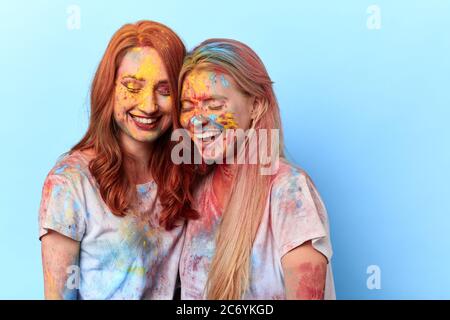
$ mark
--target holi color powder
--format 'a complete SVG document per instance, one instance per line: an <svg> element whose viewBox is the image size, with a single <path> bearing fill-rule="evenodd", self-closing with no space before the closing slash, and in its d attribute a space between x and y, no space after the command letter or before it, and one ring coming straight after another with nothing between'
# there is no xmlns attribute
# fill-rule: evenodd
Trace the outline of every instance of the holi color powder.
<svg viewBox="0 0 450 320"><path fill-rule="evenodd" d="M216 82L216 74L213 72L211 72L209 76L209 78L211 85L212 89L214 90Z"/></svg>
<svg viewBox="0 0 450 320"><path fill-rule="evenodd" d="M228 81L223 74L222 74L220 78L222 85L222 86L226 88L229 87L229 83Z"/></svg>
<svg viewBox="0 0 450 320"><path fill-rule="evenodd" d="M200 119L201 116L200 115L197 115L193 116L190 120L191 124L195 126L195 127L200 126L202 125L202 121Z"/></svg>
<svg viewBox="0 0 450 320"><path fill-rule="evenodd" d="M231 112L227 112L223 114L221 114L218 118L217 116L216 122L221 125L226 129L235 129L238 127L233 115Z"/></svg>
<svg viewBox="0 0 450 320"><path fill-rule="evenodd" d="M208 116L209 119L211 124L212 124L219 129L223 129L224 127L223 125L217 122L217 120L218 116L216 114L212 114Z"/></svg>

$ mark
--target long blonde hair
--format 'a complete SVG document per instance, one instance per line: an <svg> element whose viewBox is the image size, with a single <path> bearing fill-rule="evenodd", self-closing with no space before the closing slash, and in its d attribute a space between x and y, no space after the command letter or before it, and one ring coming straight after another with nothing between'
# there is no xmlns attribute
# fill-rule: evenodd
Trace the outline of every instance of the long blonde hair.
<svg viewBox="0 0 450 320"><path fill-rule="evenodd" d="M260 170L261 164L256 165L246 164L237 165L237 170L232 184L230 197L224 211L216 237L216 248L209 273L206 289L208 299L241 299L248 288L250 278L251 254L253 243L265 209L267 196L270 188L271 176L261 175ZM259 101L261 107L257 116L253 121L252 126L255 130L262 129L279 129L279 135L278 154L283 158L283 141L279 108L273 89L271 80L261 60L253 50L243 43L228 39L210 39L203 42L189 53L185 59L180 75L179 82L180 87L188 74L197 68L213 68L221 71L232 77L243 92L253 97Z"/></svg>

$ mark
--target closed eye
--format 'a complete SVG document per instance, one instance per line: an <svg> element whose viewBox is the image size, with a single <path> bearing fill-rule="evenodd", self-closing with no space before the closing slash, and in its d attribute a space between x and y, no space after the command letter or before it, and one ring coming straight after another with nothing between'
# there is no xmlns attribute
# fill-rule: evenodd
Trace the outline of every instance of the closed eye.
<svg viewBox="0 0 450 320"><path fill-rule="evenodd" d="M194 109L194 105L191 101L186 99L182 99L181 102L181 111L184 112L190 111Z"/></svg>
<svg viewBox="0 0 450 320"><path fill-rule="evenodd" d="M137 93L141 91L143 87L144 86L135 81L126 80L120 83L130 92L133 93Z"/></svg>
<svg viewBox="0 0 450 320"><path fill-rule="evenodd" d="M165 96L170 96L170 90L160 89L157 90L157 91L160 95Z"/></svg>
<svg viewBox="0 0 450 320"><path fill-rule="evenodd" d="M181 112L187 112L193 110L194 108L192 105L188 105L182 104L181 108Z"/></svg>
<svg viewBox="0 0 450 320"><path fill-rule="evenodd" d="M157 86L156 91L158 93L161 95L166 96L170 96L171 92L170 93L170 88L168 83L162 83Z"/></svg>
<svg viewBox="0 0 450 320"><path fill-rule="evenodd" d="M222 109L224 105L222 104L218 105L208 105L208 109L213 110L220 110Z"/></svg>

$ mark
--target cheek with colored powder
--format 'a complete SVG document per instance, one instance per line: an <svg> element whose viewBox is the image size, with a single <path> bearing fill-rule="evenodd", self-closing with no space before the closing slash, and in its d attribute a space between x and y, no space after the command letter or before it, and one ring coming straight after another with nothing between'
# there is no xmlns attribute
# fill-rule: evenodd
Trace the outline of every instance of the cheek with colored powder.
<svg viewBox="0 0 450 320"><path fill-rule="evenodd" d="M116 87L115 100L115 107L116 115L121 114L122 116L130 109L137 104L139 99L136 96L136 94L130 92L125 88L124 88L120 85Z"/></svg>
<svg viewBox="0 0 450 320"><path fill-rule="evenodd" d="M195 116L193 111L189 111L191 112L186 112L181 114L180 118L180 122L181 124L184 128L188 128L192 120Z"/></svg>
<svg viewBox="0 0 450 320"><path fill-rule="evenodd" d="M203 120L202 122L203 116L198 114L196 115L194 115L190 120L190 124L195 127L197 128L195 129L201 129L203 125Z"/></svg>
<svg viewBox="0 0 450 320"><path fill-rule="evenodd" d="M226 112L221 114L215 119L215 122L222 126L223 128L228 129L234 129L238 128L238 125L232 112Z"/></svg>

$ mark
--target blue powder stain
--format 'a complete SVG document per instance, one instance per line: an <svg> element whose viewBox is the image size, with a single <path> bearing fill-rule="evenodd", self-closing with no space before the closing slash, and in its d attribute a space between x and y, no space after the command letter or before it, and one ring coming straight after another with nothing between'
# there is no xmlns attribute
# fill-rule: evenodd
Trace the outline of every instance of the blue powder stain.
<svg viewBox="0 0 450 320"><path fill-rule="evenodd" d="M300 176L300 172L294 167L290 168L290 170L291 174L295 177L299 177Z"/></svg>
<svg viewBox="0 0 450 320"><path fill-rule="evenodd" d="M209 122L213 125L219 129L223 129L225 127L219 123L216 122L218 117L216 114L210 114L212 115L208 115ZM200 116L195 116L191 118L190 121L194 126L200 126L202 125L202 121L200 120L199 119Z"/></svg>
<svg viewBox="0 0 450 320"><path fill-rule="evenodd" d="M209 78L213 86L214 87L215 87L216 81L216 74L213 72L211 72L209 76Z"/></svg>
<svg viewBox="0 0 450 320"><path fill-rule="evenodd" d="M208 115L208 118L211 120L209 121L215 122L216 121L218 116L215 114L210 114L212 115Z"/></svg>
<svg viewBox="0 0 450 320"><path fill-rule="evenodd" d="M229 83L223 74L222 76L221 74L221 82L223 87L229 87Z"/></svg>
<svg viewBox="0 0 450 320"><path fill-rule="evenodd" d="M79 211L80 207L80 204L76 201L74 201L73 204L73 208L75 212Z"/></svg>
<svg viewBox="0 0 450 320"><path fill-rule="evenodd" d="M198 126L202 124L202 123L198 118L198 116L195 116L191 118L190 121L194 126Z"/></svg>
<svg viewBox="0 0 450 320"><path fill-rule="evenodd" d="M58 174L60 174L64 172L64 171L68 166L69 165L64 165L60 167L56 169L55 168L55 173Z"/></svg>
<svg viewBox="0 0 450 320"><path fill-rule="evenodd" d="M259 268L262 264L262 260L260 256L258 254L254 253L252 253L252 260L251 258L252 262L252 268L255 269Z"/></svg>
<svg viewBox="0 0 450 320"><path fill-rule="evenodd" d="M218 117L216 114L210 114L212 115L208 115L209 121L216 127L220 129L222 129L225 127L219 123L216 122L216 121Z"/></svg>
<svg viewBox="0 0 450 320"><path fill-rule="evenodd" d="M146 186L144 185L139 185L138 188L138 192L142 194L146 192L147 190Z"/></svg>
<svg viewBox="0 0 450 320"><path fill-rule="evenodd" d="M60 185L55 185L52 192L52 197L57 197L59 194L62 188L62 186Z"/></svg>
<svg viewBox="0 0 450 320"><path fill-rule="evenodd" d="M221 44L216 42L217 43L211 43L200 49L199 52L203 54L214 54L214 53L223 55L227 57L234 57L235 55L231 47L226 48L222 45Z"/></svg>

